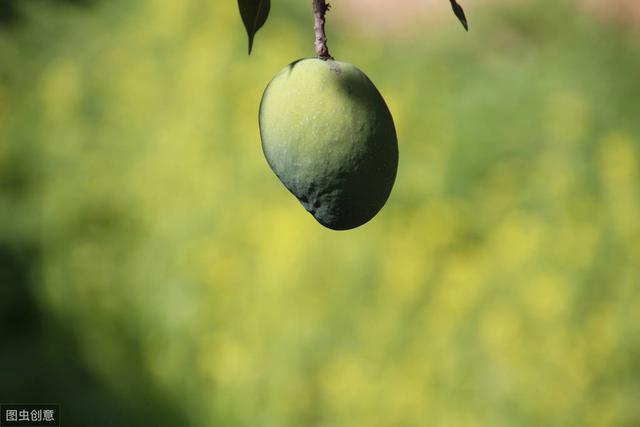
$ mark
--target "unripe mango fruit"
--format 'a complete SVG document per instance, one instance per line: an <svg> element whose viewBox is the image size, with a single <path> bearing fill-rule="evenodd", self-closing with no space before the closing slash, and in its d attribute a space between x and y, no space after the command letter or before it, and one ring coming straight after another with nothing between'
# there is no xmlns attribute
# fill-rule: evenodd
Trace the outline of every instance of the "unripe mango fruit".
<svg viewBox="0 0 640 427"><path fill-rule="evenodd" d="M262 148L269 165L288 190L296 196L305 208L323 226L336 230L346 230L360 226L374 217L387 201L396 177L398 162L397 137L392 117L381 95L365 74L352 64L333 60L313 59L301 59L287 66L274 77L265 90L260 106L259 119Z"/></svg>

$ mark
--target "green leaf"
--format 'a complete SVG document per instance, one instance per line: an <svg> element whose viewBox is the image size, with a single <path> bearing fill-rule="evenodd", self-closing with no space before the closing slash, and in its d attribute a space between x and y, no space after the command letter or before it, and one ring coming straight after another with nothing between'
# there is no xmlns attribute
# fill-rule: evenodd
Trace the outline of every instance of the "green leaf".
<svg viewBox="0 0 640 427"><path fill-rule="evenodd" d="M263 26L267 19L270 9L270 0L238 0L238 4L241 16L248 35L248 53L251 53L254 37L257 31Z"/></svg>
<svg viewBox="0 0 640 427"><path fill-rule="evenodd" d="M450 0L451 5L454 12L457 17L460 21L464 27L467 32L468 30L468 24L463 8L458 4L456 0Z"/></svg>

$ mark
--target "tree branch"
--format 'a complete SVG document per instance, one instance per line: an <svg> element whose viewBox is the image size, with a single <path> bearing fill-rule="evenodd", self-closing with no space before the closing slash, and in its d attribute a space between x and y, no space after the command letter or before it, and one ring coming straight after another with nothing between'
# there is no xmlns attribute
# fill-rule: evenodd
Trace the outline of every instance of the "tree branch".
<svg viewBox="0 0 640 427"><path fill-rule="evenodd" d="M314 17L315 45L316 56L320 59L324 60L333 59L330 54L327 44L327 39L325 33L325 16L330 6L325 0L312 0Z"/></svg>

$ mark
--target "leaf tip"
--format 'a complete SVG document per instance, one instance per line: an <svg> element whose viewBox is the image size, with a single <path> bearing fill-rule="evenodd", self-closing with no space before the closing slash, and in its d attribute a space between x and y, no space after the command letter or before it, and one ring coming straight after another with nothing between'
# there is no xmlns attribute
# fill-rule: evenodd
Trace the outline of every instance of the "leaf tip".
<svg viewBox="0 0 640 427"><path fill-rule="evenodd" d="M270 0L238 0L238 4L242 21L246 29L248 37L248 55L250 55L252 50L254 37L256 33L265 23L268 17L270 9Z"/></svg>
<svg viewBox="0 0 640 427"><path fill-rule="evenodd" d="M249 37L248 44L248 55L250 56L252 51L253 43L253 37Z"/></svg>
<svg viewBox="0 0 640 427"><path fill-rule="evenodd" d="M454 13L464 27L465 31L469 32L468 22L465 15L463 8L458 4L456 0L450 0L451 5Z"/></svg>

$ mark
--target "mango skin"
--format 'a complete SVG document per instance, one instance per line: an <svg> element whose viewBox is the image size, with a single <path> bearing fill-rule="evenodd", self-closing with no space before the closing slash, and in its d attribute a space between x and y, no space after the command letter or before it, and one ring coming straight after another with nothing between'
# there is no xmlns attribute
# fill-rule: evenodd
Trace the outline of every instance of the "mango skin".
<svg viewBox="0 0 640 427"><path fill-rule="evenodd" d="M351 63L311 58L293 62L278 73L265 89L260 106L259 119L262 148L268 163L279 179L321 225L336 230L345 230L357 227L371 220L386 203L395 181L399 157L396 132L391 114L381 95L365 74Z"/></svg>

